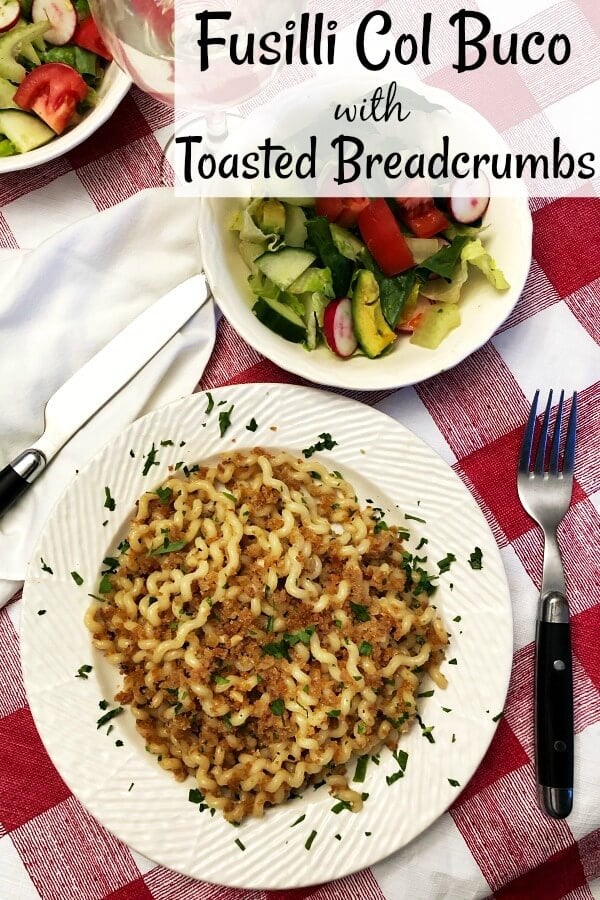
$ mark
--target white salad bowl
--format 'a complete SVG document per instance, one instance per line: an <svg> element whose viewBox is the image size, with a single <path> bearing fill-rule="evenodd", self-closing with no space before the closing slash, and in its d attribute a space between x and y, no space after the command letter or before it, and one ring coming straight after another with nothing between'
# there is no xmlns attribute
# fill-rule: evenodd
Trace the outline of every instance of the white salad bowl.
<svg viewBox="0 0 600 900"><path fill-rule="evenodd" d="M110 118L131 87L131 79L121 71L114 61L108 67L98 92L99 98L96 107L89 112L78 125L53 139L49 143L28 152L0 159L0 177L4 174L29 169L49 162L74 149L93 134Z"/></svg>
<svg viewBox="0 0 600 900"><path fill-rule="evenodd" d="M227 319L251 346L282 368L315 383L337 387L361 390L395 389L421 382L455 366L486 343L509 316L521 295L530 268L532 252L532 221L527 197L497 197L492 200L482 223L488 227L484 237L484 245L505 274L511 286L509 291L499 292L472 268L469 279L463 290L460 303L462 322L434 351L412 345L407 336L399 337L389 354L375 360L358 355L348 359L340 359L324 345L311 352L282 338L261 323L251 311L256 298L247 285L249 271L238 252L239 235L229 230L230 222L243 203L240 199L206 199L202 202L200 222L204 267L215 298Z"/></svg>

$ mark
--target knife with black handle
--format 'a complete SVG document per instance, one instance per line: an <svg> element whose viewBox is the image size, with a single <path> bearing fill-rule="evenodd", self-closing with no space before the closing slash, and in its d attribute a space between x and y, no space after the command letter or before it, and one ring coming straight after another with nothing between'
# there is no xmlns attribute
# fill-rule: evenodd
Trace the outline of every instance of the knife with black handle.
<svg viewBox="0 0 600 900"><path fill-rule="evenodd" d="M0 517L4 514L35 481L62 447L164 347L187 321L198 311L211 296L205 275L196 275L179 285L138 316L67 381L48 402L45 409L45 430L33 447L25 449L0 472Z"/></svg>

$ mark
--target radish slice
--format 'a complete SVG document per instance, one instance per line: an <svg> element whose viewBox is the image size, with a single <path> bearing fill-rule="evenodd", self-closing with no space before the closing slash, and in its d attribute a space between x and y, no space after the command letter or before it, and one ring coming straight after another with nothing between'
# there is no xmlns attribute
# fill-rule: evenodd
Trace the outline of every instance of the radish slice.
<svg viewBox="0 0 600 900"><path fill-rule="evenodd" d="M358 344L353 327L351 301L346 298L331 302L325 309L323 330L327 342L332 351L342 358L348 358L356 351Z"/></svg>
<svg viewBox="0 0 600 900"><path fill-rule="evenodd" d="M74 36L78 21L76 12L70 0L33 0L32 9L32 19L34 23L48 21L52 26L44 35L44 39L54 45L60 46L69 43Z"/></svg>
<svg viewBox="0 0 600 900"><path fill-rule="evenodd" d="M457 180L452 187L449 203L452 215L458 223L470 225L482 218L487 211L490 201L490 184L487 176L482 174L477 180L473 179Z"/></svg>
<svg viewBox="0 0 600 900"><path fill-rule="evenodd" d="M18 22L20 16L20 7L19 0L8 0L8 2L0 3L0 34L9 30Z"/></svg>

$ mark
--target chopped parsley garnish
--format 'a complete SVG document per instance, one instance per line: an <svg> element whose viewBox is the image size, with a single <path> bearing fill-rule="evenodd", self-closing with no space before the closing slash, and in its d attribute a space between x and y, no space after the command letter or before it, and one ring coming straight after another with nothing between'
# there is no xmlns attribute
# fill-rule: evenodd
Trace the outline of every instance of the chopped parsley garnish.
<svg viewBox="0 0 600 900"><path fill-rule="evenodd" d="M174 446L174 442L172 440L168 439L166 440L161 440L160 444L162 448L163 447Z"/></svg>
<svg viewBox="0 0 600 900"><path fill-rule="evenodd" d="M91 669L94 668L90 665L85 664L85 665L80 666L75 677L80 678L87 681L89 673L93 670Z"/></svg>
<svg viewBox="0 0 600 900"><path fill-rule="evenodd" d="M106 724L119 715L123 712L123 707L119 706L107 712L97 720L97 729L99 729Z"/></svg>
<svg viewBox="0 0 600 900"><path fill-rule="evenodd" d="M219 413L219 423L220 435L222 439L231 425L231 414L234 408L233 403L228 410Z"/></svg>
<svg viewBox="0 0 600 900"><path fill-rule="evenodd" d="M380 763L380 756L377 754L371 756L371 760L375 765L379 765Z"/></svg>
<svg viewBox="0 0 600 900"><path fill-rule="evenodd" d="M305 844L305 848L306 850L310 850L315 839L317 835L317 831L313 830L310 835Z"/></svg>
<svg viewBox="0 0 600 900"><path fill-rule="evenodd" d="M115 741L115 745L116 747L120 747L124 746L124 744L122 740L118 739L119 740Z"/></svg>
<svg viewBox="0 0 600 900"><path fill-rule="evenodd" d="M334 440L332 438L331 434L327 433L323 433L319 435L319 441L309 447L302 450L303 455L307 459L311 457L317 452L325 450L331 450L339 444Z"/></svg>
<svg viewBox="0 0 600 900"><path fill-rule="evenodd" d="M359 734L363 734L366 730L366 726L364 722L359 722L357 726L357 731Z"/></svg>
<svg viewBox="0 0 600 900"><path fill-rule="evenodd" d="M233 728L233 725L231 721L230 714L228 713L221 717L222 719L230 730L234 729Z"/></svg>
<svg viewBox="0 0 600 900"><path fill-rule="evenodd" d="M235 842L242 851L245 851L246 847L245 846L239 838L238 837L235 841Z"/></svg>
<svg viewBox="0 0 600 900"><path fill-rule="evenodd" d="M462 617L459 615L457 615L457 616L453 618L453 621L457 623L459 623L460 622Z"/></svg>
<svg viewBox="0 0 600 900"><path fill-rule="evenodd" d="M223 676L216 674L218 675L214 675L214 680L216 684L221 685L226 685L230 684L230 680L227 678Z"/></svg>
<svg viewBox="0 0 600 900"><path fill-rule="evenodd" d="M452 743L456 742L456 736L453 732L451 742Z"/></svg>
<svg viewBox="0 0 600 900"><path fill-rule="evenodd" d="M255 418L253 417L250 421L246 427L246 431L247 430L251 432L256 432L258 428L258 423L257 423Z"/></svg>
<svg viewBox="0 0 600 900"><path fill-rule="evenodd" d="M135 453L133 449L130 449L129 454L131 458L135 458Z"/></svg>
<svg viewBox="0 0 600 900"><path fill-rule="evenodd" d="M314 633L316 629L315 626L307 626L307 628L296 632L284 635L284 641L290 646L294 646L300 642L305 645L309 645L311 637Z"/></svg>
<svg viewBox="0 0 600 900"><path fill-rule="evenodd" d="M52 568L46 564L46 563L43 558L44 557L40 557L41 567L42 567L42 571L46 572L51 575L55 574L54 573Z"/></svg>
<svg viewBox="0 0 600 900"><path fill-rule="evenodd" d="M149 551L148 556L152 557L164 555L173 552L177 552L181 550L186 546L188 542L184 540L182 541L170 541L168 535L164 535L163 544L159 547Z"/></svg>
<svg viewBox="0 0 600 900"><path fill-rule="evenodd" d="M352 807L349 801L340 800L339 802L332 807L331 812L337 815L342 811L346 810L351 811Z"/></svg>
<svg viewBox="0 0 600 900"><path fill-rule="evenodd" d="M437 563L439 570L440 574L443 574L449 571L452 563L456 561L456 557L453 553L448 553L444 558Z"/></svg>
<svg viewBox="0 0 600 900"><path fill-rule="evenodd" d="M370 832L365 832L365 836L369 837L370 836L372 835L372 832L368 831Z"/></svg>
<svg viewBox="0 0 600 900"><path fill-rule="evenodd" d="M70 574L73 579L78 586L80 586L83 584L84 580L80 574L76 571L72 571Z"/></svg>
<svg viewBox="0 0 600 900"><path fill-rule="evenodd" d="M121 541L117 548L118 552L122 554L126 553L130 548L130 544L129 544L128 540L124 539L126 540Z"/></svg>
<svg viewBox="0 0 600 900"><path fill-rule="evenodd" d="M474 551L470 555L469 559L469 563L470 567L474 570L482 570L482 551L479 547L475 547Z"/></svg>
<svg viewBox="0 0 600 900"><path fill-rule="evenodd" d="M403 777L404 777L404 773L400 770L386 777L386 782L388 786L390 786Z"/></svg>
<svg viewBox="0 0 600 900"><path fill-rule="evenodd" d="M418 714L416 717L419 724L421 728L422 735L431 743L435 743L435 739L432 733L435 727L436 726L425 726L420 716Z"/></svg>
<svg viewBox="0 0 600 900"><path fill-rule="evenodd" d="M266 632L268 633L272 633L273 632L274 624L274 616L269 616L267 620L266 628Z"/></svg>
<svg viewBox="0 0 600 900"><path fill-rule="evenodd" d="M363 656L370 656L373 648L371 644L365 641L362 641L359 647L359 654Z"/></svg>
<svg viewBox="0 0 600 900"><path fill-rule="evenodd" d="M128 792L130 792L134 786L134 783L132 782L129 787L128 790Z"/></svg>
<svg viewBox="0 0 600 900"><path fill-rule="evenodd" d="M405 772L408 759L408 752L401 749L396 750L398 751L393 752L393 757L397 763L400 769Z"/></svg>
<svg viewBox="0 0 600 900"><path fill-rule="evenodd" d="M365 622L370 621L371 617L368 610L366 606L350 602L350 607L354 617L361 622Z"/></svg>
<svg viewBox="0 0 600 900"><path fill-rule="evenodd" d="M461 785L460 784L457 780L449 778L448 779L449 784L453 787L458 787Z"/></svg>
<svg viewBox="0 0 600 900"><path fill-rule="evenodd" d="M111 495L110 489L107 485L105 488L105 498L104 507L110 511L114 511L116 507L116 502Z"/></svg>
<svg viewBox="0 0 600 900"><path fill-rule="evenodd" d="M221 494L234 503L237 503L237 498L232 494L228 492L222 490Z"/></svg>
<svg viewBox="0 0 600 900"><path fill-rule="evenodd" d="M269 707L274 716L283 716L285 709L285 704L283 698L279 698L270 703Z"/></svg>
<svg viewBox="0 0 600 900"><path fill-rule="evenodd" d="M106 557L103 561L103 565L107 567L107 572L103 573L104 574L108 573L113 574L115 573L119 566L119 560L115 557Z"/></svg>
<svg viewBox="0 0 600 900"><path fill-rule="evenodd" d="M341 620L337 619L335 619L333 623L336 627L341 628L343 623L342 622Z"/></svg>
<svg viewBox="0 0 600 900"><path fill-rule="evenodd" d="M449 666L450 665L457 665L457 661L456 658L454 658L448 661Z"/></svg>
<svg viewBox="0 0 600 900"><path fill-rule="evenodd" d="M99 703L98 705L100 709L104 710L108 709L109 703L106 699L102 699Z"/></svg>
<svg viewBox="0 0 600 900"><path fill-rule="evenodd" d="M106 594L111 592L113 588L109 573L104 573L100 581L98 590L100 594Z"/></svg>
<svg viewBox="0 0 600 900"><path fill-rule="evenodd" d="M145 463L142 472L143 476L147 475L152 467L153 466L158 466L159 462L157 459L157 455L158 451L153 442L150 450L145 458Z"/></svg>
<svg viewBox="0 0 600 900"><path fill-rule="evenodd" d="M342 840L342 836L339 834L334 835L334 837L336 840L340 841Z"/></svg>
<svg viewBox="0 0 600 900"><path fill-rule="evenodd" d="M442 707L442 709L445 713L449 713L453 710L450 708Z"/></svg>
<svg viewBox="0 0 600 900"><path fill-rule="evenodd" d="M207 401L207 406L205 410L205 415L210 415L214 408L215 404L214 399L210 392L206 392Z"/></svg>
<svg viewBox="0 0 600 900"><path fill-rule="evenodd" d="M171 487L159 487L155 492L157 496L161 503L166 504L171 498L173 493Z"/></svg>
<svg viewBox="0 0 600 900"><path fill-rule="evenodd" d="M269 655L277 659L285 659L289 661L288 647L284 640L278 643L270 643L265 645L261 648L263 654Z"/></svg>
<svg viewBox="0 0 600 900"><path fill-rule="evenodd" d="M502 710L501 712L494 716L492 719L493 722L498 722L504 716L504 712Z"/></svg>
<svg viewBox="0 0 600 900"><path fill-rule="evenodd" d="M398 771L386 777L386 782L389 787L404 776L408 759L408 754L406 751L399 749L393 753L393 757L398 765Z"/></svg>
<svg viewBox="0 0 600 900"><path fill-rule="evenodd" d="M339 709L333 709L335 710L331 710L327 711L327 716L330 718L339 718L341 714L341 710Z"/></svg>
<svg viewBox="0 0 600 900"><path fill-rule="evenodd" d="M424 545L428 544L428 539L424 537L422 537L419 543L416 548L417 551L421 549Z"/></svg>
<svg viewBox="0 0 600 900"><path fill-rule="evenodd" d="M307 815L303 814L293 823L292 824L290 827L294 827L302 822L307 817L305 816Z"/></svg>
<svg viewBox="0 0 600 900"><path fill-rule="evenodd" d="M319 472L315 471L310 471L309 473L314 480L317 480L322 481L322 476Z"/></svg>
<svg viewBox="0 0 600 900"><path fill-rule="evenodd" d="M190 803L196 804L200 804L204 802L204 797L199 789L189 789L188 799Z"/></svg>
<svg viewBox="0 0 600 900"><path fill-rule="evenodd" d="M424 698L433 696L434 692L433 688L432 690L427 691L418 693L416 696L418 697L416 698Z"/></svg>
<svg viewBox="0 0 600 900"><path fill-rule="evenodd" d="M389 528L386 522L382 519L375 524L374 529L374 533L377 534L381 533L383 531L389 531Z"/></svg>
<svg viewBox="0 0 600 900"><path fill-rule="evenodd" d="M40 609L37 614L39 615L37 616L41 616L46 614L46 610L44 609Z"/></svg>
<svg viewBox="0 0 600 900"><path fill-rule="evenodd" d="M426 520L423 519L410 514L405 514L404 516L405 520L414 521L415 521L422 524L426 524Z"/></svg>
<svg viewBox="0 0 600 900"><path fill-rule="evenodd" d="M357 762L355 772L353 779L354 782L363 783L365 779L369 759L368 755L360 756Z"/></svg>

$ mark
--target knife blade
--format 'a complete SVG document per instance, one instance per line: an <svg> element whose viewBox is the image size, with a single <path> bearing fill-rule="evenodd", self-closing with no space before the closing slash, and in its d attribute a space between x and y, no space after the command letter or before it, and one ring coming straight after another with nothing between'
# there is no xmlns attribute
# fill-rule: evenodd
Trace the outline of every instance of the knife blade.
<svg viewBox="0 0 600 900"><path fill-rule="evenodd" d="M129 324L57 390L45 406L45 427L43 433L33 446L23 451L0 472L0 517L27 490L61 448L159 352L211 296L205 275L196 275L179 285L147 309Z"/></svg>

